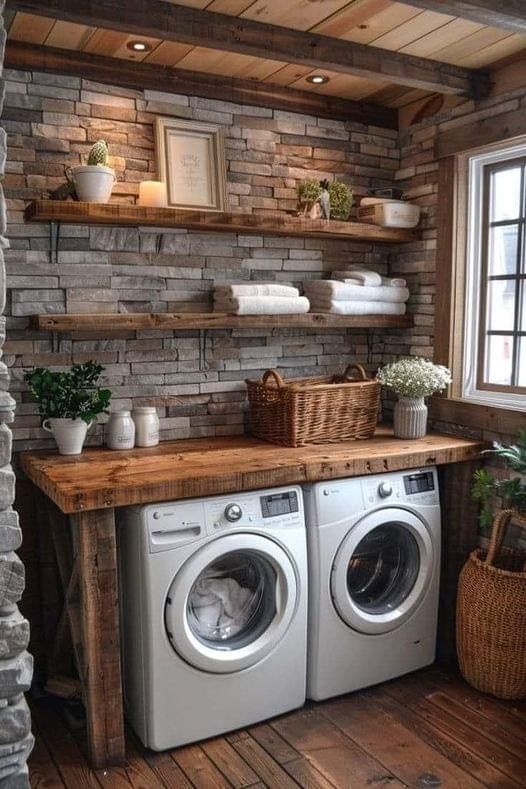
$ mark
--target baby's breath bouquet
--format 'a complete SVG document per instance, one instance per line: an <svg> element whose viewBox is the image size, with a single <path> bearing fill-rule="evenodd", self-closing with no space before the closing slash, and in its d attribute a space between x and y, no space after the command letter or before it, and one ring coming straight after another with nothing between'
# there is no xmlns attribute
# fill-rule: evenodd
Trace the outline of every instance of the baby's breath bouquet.
<svg viewBox="0 0 526 789"><path fill-rule="evenodd" d="M377 379L381 384L397 393L400 399L396 404L394 410L394 434L400 438L420 438L426 434L427 420L427 409L424 398L443 390L452 380L450 370L444 366L435 364L429 360L416 357L403 359L387 365L377 373Z"/></svg>
<svg viewBox="0 0 526 789"><path fill-rule="evenodd" d="M392 390L400 396L416 398L427 397L446 388L452 379L449 369L444 366L435 364L429 360L414 357L402 359L387 365L378 372L377 378L383 386Z"/></svg>

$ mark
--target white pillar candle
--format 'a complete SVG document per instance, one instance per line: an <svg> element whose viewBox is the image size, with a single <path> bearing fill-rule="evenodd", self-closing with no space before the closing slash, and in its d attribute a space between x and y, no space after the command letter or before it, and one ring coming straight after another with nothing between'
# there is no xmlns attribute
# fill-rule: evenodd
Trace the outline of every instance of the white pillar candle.
<svg viewBox="0 0 526 789"><path fill-rule="evenodd" d="M159 207L166 207L167 203L167 194L165 182L155 181L144 181L139 184L139 196L138 205L142 206Z"/></svg>

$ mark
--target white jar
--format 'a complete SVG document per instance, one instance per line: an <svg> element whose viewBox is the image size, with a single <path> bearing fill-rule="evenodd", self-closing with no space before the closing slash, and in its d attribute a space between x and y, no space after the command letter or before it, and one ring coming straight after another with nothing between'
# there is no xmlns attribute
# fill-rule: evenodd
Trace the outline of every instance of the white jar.
<svg viewBox="0 0 526 789"><path fill-rule="evenodd" d="M136 445L140 447L148 447L157 445L159 442L159 419L155 407L149 407L144 406L134 408L132 415L135 424L136 432Z"/></svg>
<svg viewBox="0 0 526 789"><path fill-rule="evenodd" d="M132 449L135 444L135 425L129 410L122 410L111 414L105 429L106 443L107 447L114 450L123 450Z"/></svg>

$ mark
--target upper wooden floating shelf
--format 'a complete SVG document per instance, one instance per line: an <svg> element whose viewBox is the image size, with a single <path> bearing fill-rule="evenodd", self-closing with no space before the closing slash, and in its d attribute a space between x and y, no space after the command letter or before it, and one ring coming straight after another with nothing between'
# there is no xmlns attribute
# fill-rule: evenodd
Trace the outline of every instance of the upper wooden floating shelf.
<svg viewBox="0 0 526 789"><path fill-rule="evenodd" d="M275 315L239 316L226 313L213 312L213 313L142 313L102 314L65 314L59 315L39 314L31 317L31 326L36 329L61 333L78 331L87 332L110 332L128 330L155 329L185 330L239 328L315 328L410 328L414 323L411 315L396 316L386 315L343 316L324 313L310 313L299 315Z"/></svg>
<svg viewBox="0 0 526 789"><path fill-rule="evenodd" d="M209 232L230 232L248 234L258 234L347 239L372 243L403 243L417 240L419 236L416 231L393 228L384 228L371 224L330 220L311 220L284 214L250 214L191 211L168 208L156 208L125 204L102 204L67 201L37 200L28 205L25 214L27 221L46 221L60 223L126 225L181 228Z"/></svg>

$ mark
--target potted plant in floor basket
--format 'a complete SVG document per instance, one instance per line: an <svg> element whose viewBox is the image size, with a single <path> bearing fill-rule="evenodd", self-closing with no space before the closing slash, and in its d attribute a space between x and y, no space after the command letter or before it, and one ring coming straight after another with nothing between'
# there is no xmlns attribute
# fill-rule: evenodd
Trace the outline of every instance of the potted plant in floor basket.
<svg viewBox="0 0 526 789"><path fill-rule="evenodd" d="M107 203L111 195L112 189L116 179L115 171L107 166L108 156L108 146L104 140L99 140L92 147L89 154L87 164L68 168L66 172L67 178L74 186L78 199L83 202Z"/></svg>
<svg viewBox="0 0 526 789"><path fill-rule="evenodd" d="M408 439L420 438L426 435L428 410L425 402L425 398L446 388L452 379L449 369L422 358L414 357L400 360L387 365L377 372L377 378L382 385L398 394L399 398L394 408L394 433L396 437Z"/></svg>
<svg viewBox="0 0 526 789"><path fill-rule="evenodd" d="M483 454L492 454L503 461L506 468L516 472L515 476L499 478L485 468L477 469L474 473L472 491L472 497L480 503L480 523L482 532L487 535L493 522L496 506L496 499L500 499L503 509L512 509L526 516L526 429L519 431L516 444L504 445L498 442L494 442L492 450L488 450Z"/></svg>
<svg viewBox="0 0 526 789"><path fill-rule="evenodd" d="M99 413L107 413L112 391L95 386L104 368L92 361L82 364L73 365L68 372L53 372L47 369L39 368L26 372L24 378L38 403L43 428L53 434L60 454L69 455L81 454L87 431Z"/></svg>

